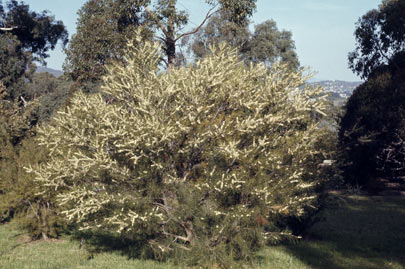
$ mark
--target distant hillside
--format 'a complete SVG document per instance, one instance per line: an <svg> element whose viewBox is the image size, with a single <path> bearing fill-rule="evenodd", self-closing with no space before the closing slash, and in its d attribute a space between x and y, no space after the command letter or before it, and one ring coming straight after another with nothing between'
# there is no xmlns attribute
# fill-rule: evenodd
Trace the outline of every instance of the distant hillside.
<svg viewBox="0 0 405 269"><path fill-rule="evenodd" d="M40 66L38 68L37 66L36 72L41 73L46 72L51 74L55 76L56 77L58 77L62 75L63 73L62 71L49 68Z"/></svg>
<svg viewBox="0 0 405 269"><path fill-rule="evenodd" d="M345 104L347 100L352 94L355 89L362 83L361 81L355 82L351 82L335 80L326 80L328 81L324 81L312 82L308 84L316 86L317 85L318 85L324 88L325 92L329 93L328 94L328 99L332 102L334 106L339 107Z"/></svg>
<svg viewBox="0 0 405 269"><path fill-rule="evenodd" d="M335 80L325 80L327 81L312 82L311 85L318 85L322 86L325 90L326 92L330 92L339 94L342 98L348 98L353 92L355 88L359 86L362 82L361 81L355 82L351 82Z"/></svg>

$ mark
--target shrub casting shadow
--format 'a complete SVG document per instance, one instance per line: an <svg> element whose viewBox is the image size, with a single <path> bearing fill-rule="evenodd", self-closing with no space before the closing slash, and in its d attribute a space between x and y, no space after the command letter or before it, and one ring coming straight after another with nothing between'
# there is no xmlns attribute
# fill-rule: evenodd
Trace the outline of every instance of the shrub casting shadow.
<svg viewBox="0 0 405 269"><path fill-rule="evenodd" d="M116 233L104 231L78 231L72 234L72 239L78 242L78 248L84 247L90 254L90 258L92 258L94 254L105 252L115 252L127 257L130 259L153 259L153 255L152 251L148 247L146 241L140 241L126 237L122 237Z"/></svg>

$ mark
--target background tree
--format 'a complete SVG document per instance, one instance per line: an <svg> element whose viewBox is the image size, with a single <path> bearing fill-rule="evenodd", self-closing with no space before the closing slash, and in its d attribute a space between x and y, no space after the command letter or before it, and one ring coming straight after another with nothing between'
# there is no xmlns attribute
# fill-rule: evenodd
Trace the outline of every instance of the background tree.
<svg viewBox="0 0 405 269"><path fill-rule="evenodd" d="M205 26L193 37L191 37L191 42L189 48L196 58L201 59L209 54L210 46L224 42L233 47L238 47L242 50L250 38L249 23L248 17L243 21L236 23L232 20L232 15L230 12L222 11L215 14L210 18ZM241 55L242 59L243 55Z"/></svg>
<svg viewBox="0 0 405 269"><path fill-rule="evenodd" d="M207 24L193 39L190 46L192 52L198 58L203 58L208 52L211 45L225 42L233 47L238 47L240 55L246 62L252 62L256 63L261 62L269 66L277 61L289 63L293 69L297 69L300 65L295 51L295 47L291 32L283 30L282 32L278 30L276 24L273 20L268 20L260 24L256 25L253 34L249 29L249 22L247 19L242 23L237 24L232 21L231 14L225 12L221 12L214 15Z"/></svg>
<svg viewBox="0 0 405 269"><path fill-rule="evenodd" d="M22 48L21 42L17 40L16 36L9 33L5 33L0 36L0 78L5 88L8 92L7 96L8 100L12 101L22 96L22 92L24 91L26 80L30 80L35 69L35 67L32 62L32 58L30 53L25 52Z"/></svg>
<svg viewBox="0 0 405 269"><path fill-rule="evenodd" d="M299 63L297 55L295 51L295 45L292 39L292 33L286 30L280 31L277 29L276 22L272 20L268 20L255 26L255 29L246 47L243 52L248 60L255 63L262 62L267 65L271 65L278 61L289 64L291 68L296 69L299 67Z"/></svg>
<svg viewBox="0 0 405 269"><path fill-rule="evenodd" d="M29 92L27 88L27 82L31 80L35 67L32 61L37 60L43 62L48 55L47 51L54 48L59 39L65 44L67 41L67 33L63 24L61 21L57 21L45 11L38 13L29 10L29 6L12 0L4 7L0 1L0 25L4 29L0 31L0 78L6 92L2 96L2 102L11 102L10 105L2 105L3 114L8 114L7 109L12 115L16 105L26 107L29 101L34 100L35 94ZM28 113L32 116L29 121L31 129L38 121L38 119L35 113ZM20 141L25 135L19 134L15 138L13 134L9 134L11 141ZM30 128L21 127L17 133L24 132Z"/></svg>
<svg viewBox="0 0 405 269"><path fill-rule="evenodd" d="M65 105L68 99L73 82L69 79L63 76L57 78L50 74L45 72L43 73L35 73L32 78L32 81L26 85L26 89L24 94L28 100L36 100L38 104L37 108L35 110L39 123L46 123L53 116L55 112Z"/></svg>
<svg viewBox="0 0 405 269"><path fill-rule="evenodd" d="M133 40L140 25L145 24L144 17L142 13L142 7L148 4L151 1L117 0L88 0L78 12L77 30L65 51L67 57L65 63L64 70L70 75L73 80L80 82L88 82L99 83L102 75L106 73L105 65L111 61L122 60L123 50L127 45L128 40ZM151 38L151 33L146 30L142 32L142 35Z"/></svg>
<svg viewBox="0 0 405 269"><path fill-rule="evenodd" d="M349 54L349 64L353 71L368 80L355 90L346 105L344 114L340 122L339 141L343 162L342 166L347 180L353 184L366 185L372 186L378 177L383 176L388 177L399 176L404 171L405 163L404 129L405 79L405 2L396 0L384 0L378 8L370 11L359 20L355 33L357 44L356 51Z"/></svg>
<svg viewBox="0 0 405 269"><path fill-rule="evenodd" d="M190 31L185 32L181 32L181 30L188 22L188 14L184 11L178 10L176 7L177 0L158 0L153 11L147 8L146 9L149 15L150 20L152 20L157 29L161 31L161 36L158 38L161 42L165 52L166 59L165 61L167 66L175 64L176 54L176 46L182 38L196 34L213 15L219 12L221 12L229 14L228 18L234 23L239 25L243 25L247 18L252 15L256 8L256 0L206 0L205 2L209 4L211 7L202 22L195 28Z"/></svg>
<svg viewBox="0 0 405 269"><path fill-rule="evenodd" d="M405 51L405 2L401 0L383 0L378 9L371 10L361 17L357 23L355 32L356 42L356 48L354 52L349 53L349 66L354 72L364 79L367 79L373 71L375 69L380 66L385 65L397 54Z"/></svg>
<svg viewBox="0 0 405 269"><path fill-rule="evenodd" d="M35 60L42 61L49 56L47 52L54 49L56 44L60 40L65 46L68 41L68 34L62 21L55 21L55 18L46 11L39 13L29 10L29 6L23 3L19 3L15 0L11 0L7 5L5 10L1 3L0 16L0 26L12 28L11 32L20 42L23 50L29 52L33 55Z"/></svg>
<svg viewBox="0 0 405 269"><path fill-rule="evenodd" d="M405 155L403 155L405 134L404 130L405 124L405 79L405 55L398 54L385 66L379 67L370 74L368 80L356 88L346 105L344 114L340 120L339 143L342 153L344 177L350 183L363 186L372 184L377 177L382 176L389 177L401 175L405 169Z"/></svg>
<svg viewBox="0 0 405 269"><path fill-rule="evenodd" d="M12 0L5 7L0 1L0 26L10 31L0 30L0 52L1 66L0 77L9 92L8 98L21 98L15 91L21 91L25 80L30 79L34 69L32 63L37 60L43 64L48 56L47 51L54 49L59 40L66 44L68 35L62 22L60 21L55 21L54 17L50 15L45 11L38 13L30 10L28 5Z"/></svg>
<svg viewBox="0 0 405 269"><path fill-rule="evenodd" d="M187 32L180 32L188 22L188 14L184 11L176 9L177 0L158 0L154 1L146 0L142 1L128 0L88 0L79 12L77 33L73 37L66 51L67 56L64 69L74 80L78 81L99 83L102 75L106 72L105 65L112 60L116 61L122 58L123 50L128 40L133 40L136 33L135 29L140 28L144 30L140 33L146 40L150 40L154 31L165 52L162 58L168 66L175 63L178 56L176 48L183 37L192 35L197 32L211 16L220 10L226 10L232 13L232 21L239 22L251 15L256 7L255 0L245 0L241 1L229 0L213 0L205 1L212 7L199 26Z"/></svg>

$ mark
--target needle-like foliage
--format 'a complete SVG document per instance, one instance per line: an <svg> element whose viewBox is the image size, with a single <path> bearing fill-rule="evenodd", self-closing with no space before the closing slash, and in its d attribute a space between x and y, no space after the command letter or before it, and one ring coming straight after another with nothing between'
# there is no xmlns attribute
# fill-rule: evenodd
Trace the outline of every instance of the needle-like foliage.
<svg viewBox="0 0 405 269"><path fill-rule="evenodd" d="M237 56L237 52L225 46L214 47L211 55L193 65L164 72L158 69L162 51L158 45L147 42L143 46L127 48L126 65L118 64L109 67L101 93L89 95L78 92L72 100L70 106L58 114L49 125L39 130L40 143L48 148L50 155L48 164L29 168L48 194L52 192L58 195L60 203L69 208L64 214L69 221L78 223L85 229L113 229L125 235L129 235L151 249L156 257L165 257L185 253L189 263L208 262L225 265L232 259L246 258L263 243L276 241L292 235L283 221L288 218L303 218L316 204L317 197L315 189L322 182L317 167L323 155L318 143L324 134L315 119L323 114L324 101L312 97L318 95L320 90L305 86L306 77L301 72L293 72L286 65L276 64L269 69L263 65L246 66Z"/></svg>

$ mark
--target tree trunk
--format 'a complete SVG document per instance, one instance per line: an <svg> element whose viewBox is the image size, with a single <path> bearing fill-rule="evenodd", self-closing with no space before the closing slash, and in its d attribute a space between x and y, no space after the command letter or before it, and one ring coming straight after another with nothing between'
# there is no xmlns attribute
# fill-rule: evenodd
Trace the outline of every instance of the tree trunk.
<svg viewBox="0 0 405 269"><path fill-rule="evenodd" d="M176 50L174 38L168 37L166 37L166 49L165 51L167 55L167 69L169 69L174 63L175 65L176 55Z"/></svg>
<svg viewBox="0 0 405 269"><path fill-rule="evenodd" d="M176 52L175 30L176 10L176 1L171 0L168 4L169 15L168 17L165 45L166 46L165 50L167 57L167 69L169 70L172 65L175 64Z"/></svg>

